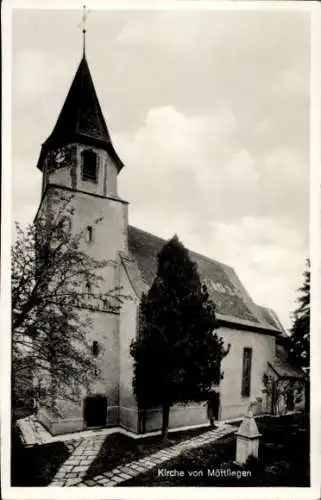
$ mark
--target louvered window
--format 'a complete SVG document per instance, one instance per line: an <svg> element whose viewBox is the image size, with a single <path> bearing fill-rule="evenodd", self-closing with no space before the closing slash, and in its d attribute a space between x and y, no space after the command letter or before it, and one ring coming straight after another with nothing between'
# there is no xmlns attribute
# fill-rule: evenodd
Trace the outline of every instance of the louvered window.
<svg viewBox="0 0 321 500"><path fill-rule="evenodd" d="M97 165L97 155L94 151L88 150L84 150L82 153L82 179L85 181L90 180L88 181L97 182L97 181L98 176L97 171L98 170Z"/></svg>

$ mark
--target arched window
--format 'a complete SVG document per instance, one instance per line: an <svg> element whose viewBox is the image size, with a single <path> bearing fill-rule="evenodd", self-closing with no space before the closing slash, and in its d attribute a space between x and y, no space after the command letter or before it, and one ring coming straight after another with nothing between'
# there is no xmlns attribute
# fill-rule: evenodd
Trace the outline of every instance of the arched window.
<svg viewBox="0 0 321 500"><path fill-rule="evenodd" d="M87 181L97 182L98 175L97 160L97 155L94 151L88 150L84 150L82 153L82 180Z"/></svg>

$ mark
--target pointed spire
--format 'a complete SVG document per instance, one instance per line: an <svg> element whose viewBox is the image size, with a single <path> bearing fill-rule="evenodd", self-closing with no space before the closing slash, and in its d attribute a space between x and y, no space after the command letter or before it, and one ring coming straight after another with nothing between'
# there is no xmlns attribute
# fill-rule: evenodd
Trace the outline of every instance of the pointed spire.
<svg viewBox="0 0 321 500"><path fill-rule="evenodd" d="M84 54L77 70L70 88L54 128L51 134L45 142L42 147L43 154L50 149L73 142L91 145L106 150L115 162L119 171L123 167L122 163L113 147L107 127L101 109L90 72L86 58ZM41 169L41 165L40 158L37 166Z"/></svg>

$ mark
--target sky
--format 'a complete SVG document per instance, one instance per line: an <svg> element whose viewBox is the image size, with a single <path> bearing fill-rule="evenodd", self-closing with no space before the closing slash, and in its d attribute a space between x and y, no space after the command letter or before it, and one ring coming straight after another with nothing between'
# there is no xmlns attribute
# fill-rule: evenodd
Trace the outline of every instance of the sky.
<svg viewBox="0 0 321 500"><path fill-rule="evenodd" d="M309 210L309 92L310 28L308 12L263 11L253 7L253 11L186 10L166 11L90 11L87 20L86 55L98 96L115 148L125 165L118 179L119 195L129 202L129 220L131 224L165 238L177 235L188 248L233 267L254 301L274 309L287 329L291 324L291 316L308 254ZM25 223L32 220L40 201L41 175L36 167L41 145L51 132L81 58L81 10L31 10L14 9L12 20L12 201L13 219Z"/></svg>

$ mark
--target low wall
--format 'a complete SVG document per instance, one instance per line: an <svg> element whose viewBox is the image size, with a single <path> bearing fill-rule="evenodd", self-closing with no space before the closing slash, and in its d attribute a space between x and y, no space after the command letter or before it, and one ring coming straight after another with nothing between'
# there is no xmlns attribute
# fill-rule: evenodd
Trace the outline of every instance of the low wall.
<svg viewBox="0 0 321 500"><path fill-rule="evenodd" d="M135 433L139 432L138 431L138 411L136 407L128 407L120 406L119 409L119 422L120 426L126 429Z"/></svg>
<svg viewBox="0 0 321 500"><path fill-rule="evenodd" d="M186 406L182 405L173 406L170 411L169 420L169 429L182 427L202 425L208 422L206 405L202 402L201 404L187 405ZM151 409L146 411L146 432L156 431L162 429L162 412L161 408Z"/></svg>
<svg viewBox="0 0 321 500"><path fill-rule="evenodd" d="M44 408L42 408L38 411L37 418L49 432L53 435L57 435L64 434L81 431L87 429L83 417L59 418L52 416L48 410ZM106 427L113 427L119 425L119 406L111 406L107 408L107 416Z"/></svg>

